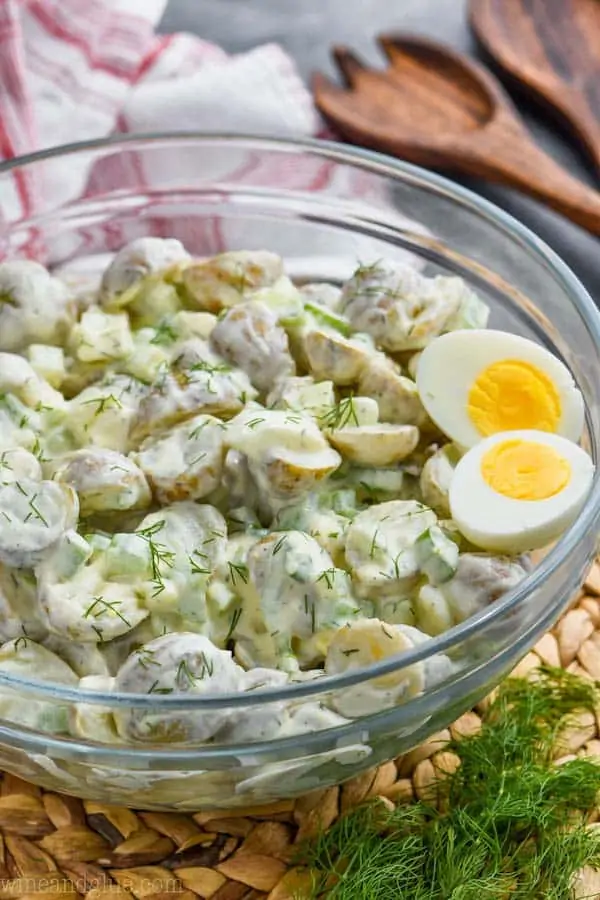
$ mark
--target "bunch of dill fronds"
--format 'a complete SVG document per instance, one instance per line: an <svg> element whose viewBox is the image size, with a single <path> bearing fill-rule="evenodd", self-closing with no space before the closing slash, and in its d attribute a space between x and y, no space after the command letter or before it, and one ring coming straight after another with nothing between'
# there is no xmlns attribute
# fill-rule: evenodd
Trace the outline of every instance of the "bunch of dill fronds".
<svg viewBox="0 0 600 900"><path fill-rule="evenodd" d="M443 802L432 805L423 802L397 806L394 811L383 810L380 804L367 804L342 817L335 826L302 851L302 861L318 872L313 895L335 900L570 900L574 873L585 865L600 867L600 835L586 826L587 815L597 805L600 788L600 766L588 758L577 758L558 766L553 763L553 748L569 714L599 706L598 686L559 670L547 669L535 680L509 679L502 685L487 714L481 731L450 747L460 755L461 765L436 787L443 792Z"/></svg>

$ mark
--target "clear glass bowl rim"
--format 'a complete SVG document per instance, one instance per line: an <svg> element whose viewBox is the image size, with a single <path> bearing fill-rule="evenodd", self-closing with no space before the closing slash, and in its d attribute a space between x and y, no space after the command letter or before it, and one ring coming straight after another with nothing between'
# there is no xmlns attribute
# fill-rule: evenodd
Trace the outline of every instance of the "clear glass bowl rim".
<svg viewBox="0 0 600 900"><path fill-rule="evenodd" d="M88 703L114 708L122 707L151 708L155 711L194 710L255 707L261 703L312 697L388 674L436 654L445 652L516 609L563 565L583 535L591 529L597 533L600 529L600 470L597 466L591 491L577 520L533 571L499 602L446 632L392 658L343 675L327 676L277 689L262 689L243 694L165 695L96 692L7 675L0 672L0 685L24 691L28 696L75 703ZM467 208L522 244L524 248L552 271L579 312L600 353L600 312L587 291L572 271L552 249L526 226L494 204L445 177L409 163L375 152L319 139L282 139L275 136L185 131L173 132L135 133L60 145L0 163L0 175L47 160L81 154L96 150L126 148L136 144L201 142L207 145L222 142L252 151L268 150L291 153L304 151L317 157L366 170L377 175L416 184Z"/></svg>

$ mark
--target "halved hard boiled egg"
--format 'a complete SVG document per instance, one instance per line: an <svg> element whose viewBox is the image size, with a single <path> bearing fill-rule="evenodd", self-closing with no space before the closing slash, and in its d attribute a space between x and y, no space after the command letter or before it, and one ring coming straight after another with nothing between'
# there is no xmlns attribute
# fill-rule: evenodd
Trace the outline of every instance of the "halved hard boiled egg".
<svg viewBox="0 0 600 900"><path fill-rule="evenodd" d="M567 367L543 347L523 337L500 331L476 329L452 332L435 339L420 355L416 373L416 381L421 401L430 417L445 434L464 448L472 447L484 438L500 432L524 429L531 429L560 435L577 442L582 432L584 417L583 399Z"/></svg>
<svg viewBox="0 0 600 900"><path fill-rule="evenodd" d="M595 467L589 455L577 445L561 436L534 430L520 430L496 434L480 442L463 456L456 468L450 485L449 502L452 518L464 536L473 544L482 549L504 553L517 553L544 547L560 536L575 520L590 489Z"/></svg>

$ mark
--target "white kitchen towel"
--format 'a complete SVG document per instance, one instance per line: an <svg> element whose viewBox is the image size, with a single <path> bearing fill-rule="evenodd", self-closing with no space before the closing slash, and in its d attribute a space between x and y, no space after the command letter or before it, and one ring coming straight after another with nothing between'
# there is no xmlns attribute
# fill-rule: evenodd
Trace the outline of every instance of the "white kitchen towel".
<svg viewBox="0 0 600 900"><path fill-rule="evenodd" d="M321 125L308 93L288 56L277 45L269 44L231 58L223 50L191 34L157 35L154 30L168 0L0 0L0 159L7 159L46 147L104 136L115 131L193 130L256 133L298 137L314 135ZM9 220L30 215L36 209L36 186L23 172L2 183L0 209ZM84 173L66 166L60 180L45 188L63 200L80 192Z"/></svg>

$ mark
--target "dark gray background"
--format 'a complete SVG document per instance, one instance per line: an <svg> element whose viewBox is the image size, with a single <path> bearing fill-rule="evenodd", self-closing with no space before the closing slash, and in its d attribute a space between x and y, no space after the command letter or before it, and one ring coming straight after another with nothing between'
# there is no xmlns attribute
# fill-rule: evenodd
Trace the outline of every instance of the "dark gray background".
<svg viewBox="0 0 600 900"><path fill-rule="evenodd" d="M329 47L334 43L347 43L373 62L379 61L372 37L380 31L399 29L415 31L443 40L458 49L479 55L466 23L466 0L170 0L161 27L162 32L188 30L218 43L229 52L245 51L260 43L275 41L281 43L294 58L305 79L317 68L333 74L329 58ZM518 217L554 248L576 272L600 305L600 242L563 218L515 192L473 181L463 182ZM600 177L594 174L577 151L546 118L517 96L517 103L536 139L573 173L600 187Z"/></svg>

